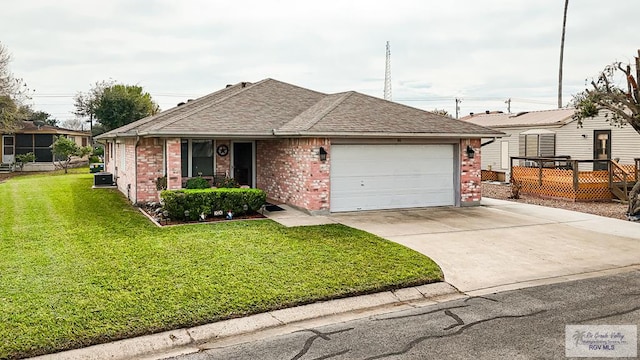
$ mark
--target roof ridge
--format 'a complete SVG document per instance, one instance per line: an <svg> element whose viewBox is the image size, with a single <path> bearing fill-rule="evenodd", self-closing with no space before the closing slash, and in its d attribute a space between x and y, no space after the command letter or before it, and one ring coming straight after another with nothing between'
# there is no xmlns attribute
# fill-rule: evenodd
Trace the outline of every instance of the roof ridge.
<svg viewBox="0 0 640 360"><path fill-rule="evenodd" d="M201 106L196 107L193 109L185 111L183 114L167 119L160 123L155 126L156 128L160 128L174 123L185 118L194 114L200 111L211 107L219 103L235 96L246 91L247 90L263 83L270 79L265 79L254 83L244 82L238 83L229 88L225 88L211 94L207 95L207 97L214 94L218 94L222 91L230 89L233 87L246 85L238 91L229 94L225 96L219 98L214 101L207 103L201 104Z"/></svg>
<svg viewBox="0 0 640 360"><path fill-rule="evenodd" d="M182 105L178 105L150 116L146 117L125 125L116 129L111 130L103 134L110 134L113 130L122 129L115 134L128 131L140 126L145 125L159 118L164 117L173 113L180 110L183 110ZM190 104L192 107L203 101L207 98L214 96L220 93L229 89L230 88L224 88L209 94L207 94L193 100L192 99L191 105L189 101L183 105ZM234 85L235 86L241 83L239 83Z"/></svg>
<svg viewBox="0 0 640 360"><path fill-rule="evenodd" d="M318 114L299 126L300 130L304 131L308 130L316 124L343 102L355 92L353 91L347 91L349 92L338 93L326 95L323 99L320 100L315 104L307 109L308 110L314 106L322 101L327 99L333 96L338 96L330 105L325 107L325 109ZM306 111L297 116L293 119L282 126L284 127L293 122L306 112Z"/></svg>

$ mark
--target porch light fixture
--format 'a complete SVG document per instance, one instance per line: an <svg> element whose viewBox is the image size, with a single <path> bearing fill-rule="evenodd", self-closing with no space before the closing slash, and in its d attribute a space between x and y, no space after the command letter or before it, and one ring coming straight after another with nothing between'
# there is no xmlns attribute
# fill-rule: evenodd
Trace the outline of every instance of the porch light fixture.
<svg viewBox="0 0 640 360"><path fill-rule="evenodd" d="M320 147L319 150L319 157L321 161L326 161L327 157L327 151L323 148L325 147Z"/></svg>
<svg viewBox="0 0 640 360"><path fill-rule="evenodd" d="M467 145L466 151L468 159L473 159L475 155L475 152L471 146Z"/></svg>

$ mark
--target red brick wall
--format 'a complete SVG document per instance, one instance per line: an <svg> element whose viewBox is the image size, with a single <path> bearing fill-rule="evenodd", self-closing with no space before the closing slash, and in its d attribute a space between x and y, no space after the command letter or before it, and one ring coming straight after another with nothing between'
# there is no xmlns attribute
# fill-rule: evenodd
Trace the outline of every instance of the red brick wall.
<svg viewBox="0 0 640 360"><path fill-rule="evenodd" d="M460 176L461 184L460 188L461 206L478 205L481 199L481 156L480 151L481 139L462 139L460 143L460 157L461 171ZM475 155L473 159L469 159L467 152L467 145L471 146L475 152Z"/></svg>
<svg viewBox="0 0 640 360"><path fill-rule="evenodd" d="M137 149L137 202L145 202L158 201L158 193L156 185L157 178L164 176L163 169L163 154L164 140L156 138L144 138L139 141Z"/></svg>
<svg viewBox="0 0 640 360"><path fill-rule="evenodd" d="M268 198L312 211L329 211L330 183L330 143L329 139L310 138L312 139L286 139L257 141L257 187L265 191ZM322 145L329 154L325 163L319 160L319 149Z"/></svg>
<svg viewBox="0 0 640 360"><path fill-rule="evenodd" d="M112 162L114 171L112 172L116 180L118 189L126 195L132 202L136 201L135 196L136 192L135 173L135 139L131 138L125 138L123 139L118 139L115 144L114 158ZM124 156L125 162L123 168L122 159Z"/></svg>
<svg viewBox="0 0 640 360"><path fill-rule="evenodd" d="M230 154L232 149L231 144L229 140L216 140L215 145L216 149L214 149L215 157L215 167L216 165L215 172L217 174L226 174L229 176L231 175L230 170L231 166L230 162L231 154ZM229 148L229 153L225 156L219 156L217 153L217 147L221 145L225 145Z"/></svg>
<svg viewBox="0 0 640 360"><path fill-rule="evenodd" d="M167 170L167 189L178 189L182 188L181 151L181 138L172 138L170 139L166 139L166 146L167 150L166 152L167 160L166 158Z"/></svg>

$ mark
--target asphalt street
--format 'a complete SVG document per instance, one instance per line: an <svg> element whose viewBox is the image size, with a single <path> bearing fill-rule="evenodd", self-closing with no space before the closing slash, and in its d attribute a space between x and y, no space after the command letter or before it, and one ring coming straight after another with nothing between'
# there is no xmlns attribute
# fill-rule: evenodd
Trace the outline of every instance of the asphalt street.
<svg viewBox="0 0 640 360"><path fill-rule="evenodd" d="M248 359L427 359L565 359L565 325L640 325L640 270L616 275L522 289L457 300L401 311L370 316L362 319L303 330L232 346L217 348L216 342L209 343L198 353L171 358L177 360Z"/></svg>

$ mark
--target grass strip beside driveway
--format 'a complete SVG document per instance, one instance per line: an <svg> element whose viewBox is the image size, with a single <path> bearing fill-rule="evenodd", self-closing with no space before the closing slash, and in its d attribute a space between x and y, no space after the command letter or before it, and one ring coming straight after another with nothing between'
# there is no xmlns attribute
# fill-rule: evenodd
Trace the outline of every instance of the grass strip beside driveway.
<svg viewBox="0 0 640 360"><path fill-rule="evenodd" d="M42 354L172 329L191 326L321 300L442 280L442 272L433 261L409 249L367 233L341 225L286 228L269 220L227 222L166 228L156 228L116 190L91 190L91 174L77 172L69 175L53 174L16 177L0 184L0 344L0 358L15 358Z"/></svg>

